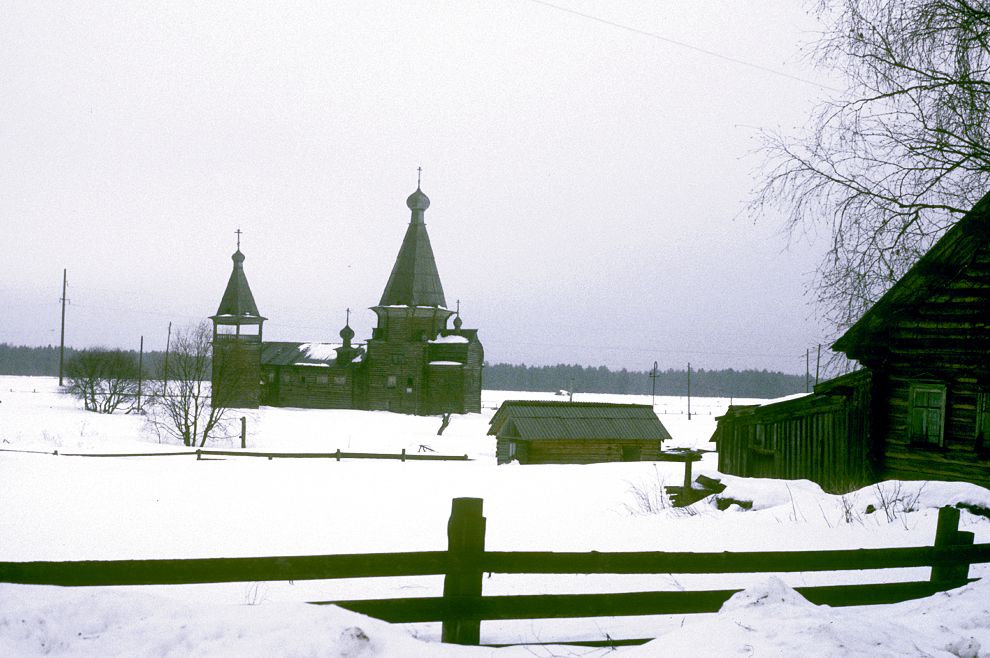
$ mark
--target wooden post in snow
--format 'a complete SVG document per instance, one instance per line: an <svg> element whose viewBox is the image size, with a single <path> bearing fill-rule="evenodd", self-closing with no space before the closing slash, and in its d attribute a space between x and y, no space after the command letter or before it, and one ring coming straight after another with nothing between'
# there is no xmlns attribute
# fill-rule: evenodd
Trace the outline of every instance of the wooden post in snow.
<svg viewBox="0 0 990 658"><path fill-rule="evenodd" d="M448 548L449 566L444 581L443 595L448 611L468 611L468 618L445 618L442 623L441 642L477 646L480 642L480 618L470 618L470 611L481 599L482 587L481 557L484 551L486 520L482 514L484 501L479 498L455 498L452 502L452 509L448 524Z"/></svg>
<svg viewBox="0 0 990 658"><path fill-rule="evenodd" d="M959 508L945 506L939 509L934 547L936 548L961 545L974 545L974 532L958 531L960 515ZM947 589L965 584L968 578L969 563L958 563L954 564L942 564L933 566L931 570L930 581L934 583L939 582L945 584Z"/></svg>

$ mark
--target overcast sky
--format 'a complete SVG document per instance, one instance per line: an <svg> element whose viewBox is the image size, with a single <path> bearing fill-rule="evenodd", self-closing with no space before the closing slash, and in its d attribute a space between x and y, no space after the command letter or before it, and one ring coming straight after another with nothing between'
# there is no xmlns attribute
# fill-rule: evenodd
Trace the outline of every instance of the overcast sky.
<svg viewBox="0 0 990 658"><path fill-rule="evenodd" d="M68 268L67 346L104 345L164 349L168 322L184 325L215 313L229 273L239 227L248 278L271 340L335 340L349 306L358 339L366 338L410 216L404 200L416 188L416 167L423 166L422 189L433 201L425 216L449 306L460 300L465 327L478 327L489 362L574 363L645 370L651 367L752 367L804 372L804 353L826 335L804 293L823 246L802 241L788 245L775 216L754 223L745 210L760 158L755 154L758 127L792 130L806 121L823 88L758 68L825 83L801 56L818 25L795 0L735 2L500 1L67 3L0 1L0 343L58 345L62 268Z"/></svg>

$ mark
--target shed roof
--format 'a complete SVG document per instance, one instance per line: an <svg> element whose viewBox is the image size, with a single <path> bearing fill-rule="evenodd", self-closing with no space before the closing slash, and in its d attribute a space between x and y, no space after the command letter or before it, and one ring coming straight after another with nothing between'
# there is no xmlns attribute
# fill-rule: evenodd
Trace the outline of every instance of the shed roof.
<svg viewBox="0 0 990 658"><path fill-rule="evenodd" d="M504 434L503 430L513 430L512 434L524 440L638 439L665 441L671 437L650 406L646 405L552 401L511 400L503 402L490 422L489 435Z"/></svg>
<svg viewBox="0 0 990 658"><path fill-rule="evenodd" d="M854 359L859 359L870 351L871 346L883 346L885 342L885 332L893 323L906 317L921 303L956 279L971 265L981 249L990 245L990 194L987 194L936 242L922 258L875 303L866 313L833 344L832 348Z"/></svg>

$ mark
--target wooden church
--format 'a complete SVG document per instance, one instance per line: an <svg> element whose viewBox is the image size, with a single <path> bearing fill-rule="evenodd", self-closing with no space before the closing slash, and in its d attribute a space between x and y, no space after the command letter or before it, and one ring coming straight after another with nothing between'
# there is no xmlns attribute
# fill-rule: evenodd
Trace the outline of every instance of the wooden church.
<svg viewBox="0 0 990 658"><path fill-rule="evenodd" d="M479 412L484 351L476 329L463 329L459 311L448 309L424 219L431 200L418 188L406 201L412 216L379 304L371 308L378 318L370 340L356 344L348 319L339 333L340 341L331 343L269 342L261 340L264 317L260 315L244 273L244 257L239 247L233 255L233 269L216 314L211 317L214 327L213 386L229 407L276 406L384 410L421 415Z"/></svg>

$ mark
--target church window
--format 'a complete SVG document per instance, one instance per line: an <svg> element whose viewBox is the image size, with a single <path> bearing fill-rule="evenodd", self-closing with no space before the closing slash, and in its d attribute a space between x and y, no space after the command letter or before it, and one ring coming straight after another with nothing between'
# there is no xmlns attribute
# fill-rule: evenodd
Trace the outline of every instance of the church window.
<svg viewBox="0 0 990 658"><path fill-rule="evenodd" d="M337 385L345 385L347 382L347 377L343 375L338 375L334 377L334 384Z"/></svg>
<svg viewBox="0 0 990 658"><path fill-rule="evenodd" d="M411 377L407 378L406 387L406 393L408 394L413 392L413 379L414 378Z"/></svg>
<svg viewBox="0 0 990 658"><path fill-rule="evenodd" d="M946 386L938 384L911 384L909 391L908 437L910 442L914 444L928 446L943 446L946 396Z"/></svg>
<svg viewBox="0 0 990 658"><path fill-rule="evenodd" d="M397 354L396 355L392 355L392 356L391 360L393 364L398 365L399 365L403 364L405 360L403 355Z"/></svg>
<svg viewBox="0 0 990 658"><path fill-rule="evenodd" d="M397 377L394 375L389 375L386 380L386 388L395 388L397 383Z"/></svg>
<svg viewBox="0 0 990 658"><path fill-rule="evenodd" d="M284 373L282 377L283 382L288 383L292 383L293 379L292 375L288 373Z"/></svg>
<svg viewBox="0 0 990 658"><path fill-rule="evenodd" d="M328 376L326 375L320 375L316 377L317 381L316 384L326 385L328 382Z"/></svg>

